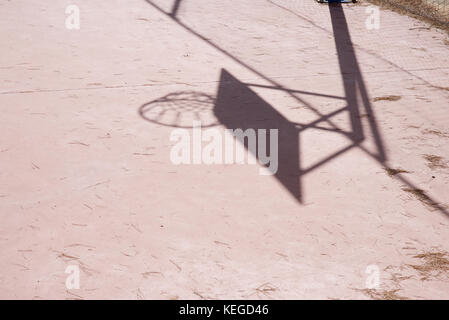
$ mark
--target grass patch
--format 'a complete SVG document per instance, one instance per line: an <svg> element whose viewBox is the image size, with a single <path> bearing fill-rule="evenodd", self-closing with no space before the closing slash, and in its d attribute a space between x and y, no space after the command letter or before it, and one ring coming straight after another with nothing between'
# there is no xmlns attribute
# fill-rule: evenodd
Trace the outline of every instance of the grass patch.
<svg viewBox="0 0 449 320"><path fill-rule="evenodd" d="M448 168L448 166L447 164L442 157L434 155L432 155L426 154L428 155L424 155L424 159L425 159L428 161L427 166L431 169L444 168Z"/></svg>
<svg viewBox="0 0 449 320"><path fill-rule="evenodd" d="M439 209L439 205L435 202L426 194L424 190L415 188L402 188L402 190L411 194L412 195L417 199L427 206L428 206L435 209Z"/></svg>
<svg viewBox="0 0 449 320"><path fill-rule="evenodd" d="M444 137L448 138L449 136L449 134L436 130L429 129L426 129L422 130L422 133L425 134L430 134L442 137Z"/></svg>
<svg viewBox="0 0 449 320"><path fill-rule="evenodd" d="M389 176L391 177L401 173L410 173L409 171L398 168L398 169L389 168L385 167L384 169Z"/></svg>
<svg viewBox="0 0 449 320"><path fill-rule="evenodd" d="M373 99L374 102L381 101L397 101L401 99L401 96L391 95L387 96L377 97Z"/></svg>
<svg viewBox="0 0 449 320"><path fill-rule="evenodd" d="M423 263L419 265L408 265L417 271L418 271L421 276L421 280L427 280L433 277L438 277L442 275L449 275L449 261L446 257L448 256L447 252L426 252L421 254L414 256L414 258L420 259Z"/></svg>
<svg viewBox="0 0 449 320"><path fill-rule="evenodd" d="M416 19L429 23L429 28L434 27L439 28L445 31L449 34L449 23L447 23L447 13L442 12L438 12L435 8L426 3L422 0L415 0L415 3L409 0L367 0L367 1L382 7L401 14L410 16Z"/></svg>
<svg viewBox="0 0 449 320"><path fill-rule="evenodd" d="M408 300L408 298L403 296L398 295L397 292L401 289L386 290L366 289L362 289L364 290L360 290L360 291L374 300Z"/></svg>

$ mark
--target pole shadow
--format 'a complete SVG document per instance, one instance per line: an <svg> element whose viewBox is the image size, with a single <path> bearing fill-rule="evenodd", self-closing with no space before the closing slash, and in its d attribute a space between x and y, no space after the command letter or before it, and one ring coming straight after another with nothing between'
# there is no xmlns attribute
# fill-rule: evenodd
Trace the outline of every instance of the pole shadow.
<svg viewBox="0 0 449 320"><path fill-rule="evenodd" d="M181 4L182 0L175 0L172 7L171 13L169 14L173 19L177 19L177 14Z"/></svg>
<svg viewBox="0 0 449 320"><path fill-rule="evenodd" d="M338 60L340 71L349 113L349 118L352 130L351 140L358 144L365 139L365 135L361 121L361 114L360 110L362 106L368 121L370 129L374 139L377 151L374 157L381 161L387 161L381 136L377 126L374 113L369 98L366 87L351 38L347 21L341 3L329 3L328 6L330 14Z"/></svg>

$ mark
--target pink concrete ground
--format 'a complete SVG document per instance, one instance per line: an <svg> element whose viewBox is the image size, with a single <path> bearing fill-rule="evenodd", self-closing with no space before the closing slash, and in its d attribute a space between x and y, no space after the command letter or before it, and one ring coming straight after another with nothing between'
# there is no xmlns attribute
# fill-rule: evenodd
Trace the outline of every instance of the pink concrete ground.
<svg viewBox="0 0 449 320"><path fill-rule="evenodd" d="M183 0L177 13L178 23L145 0L114 0L32 1L18 0L0 2L0 253L0 299L93 299L98 298L129 299L372 299L366 290L367 266L374 265L380 269L380 285L375 293L397 290L396 295L409 298L449 298L448 272L434 272L426 278L410 265L422 265L417 253L449 251L448 183L449 137L449 48L446 34L412 18L381 10L380 30L366 30L367 3L342 6L373 113L360 112L359 117L366 136L359 146L346 149L349 139L324 121L300 133L302 168L315 167L301 177L301 203L274 177L258 175L258 165L173 165L169 159L172 128L147 121L138 114L140 106L173 92L196 91L215 97L222 68L242 82L260 85L250 89L291 122L307 123L346 105L346 101L327 96L346 97L329 8L309 0ZM81 30L65 29L65 7L71 3L80 6ZM65 269L71 264L81 267L80 289L67 290ZM347 112L329 119L342 130L351 130ZM437 205L428 205L403 188L422 189ZM172 0L156 0L152 3L168 13L172 8ZM378 159L379 143L371 128L377 126L386 160ZM384 169L388 166L409 171L390 178ZM441 156L439 166L431 166L424 155ZM298 93L269 89L275 83ZM401 100L391 101L374 98L396 95ZM355 98L361 101L359 84Z"/></svg>

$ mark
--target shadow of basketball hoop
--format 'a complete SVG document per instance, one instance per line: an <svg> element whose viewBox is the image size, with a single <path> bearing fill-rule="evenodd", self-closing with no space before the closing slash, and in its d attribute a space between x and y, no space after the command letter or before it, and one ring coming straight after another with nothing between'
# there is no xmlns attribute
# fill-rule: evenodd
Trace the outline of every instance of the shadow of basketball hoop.
<svg viewBox="0 0 449 320"><path fill-rule="evenodd" d="M192 128L193 121L200 121L202 127L212 127L219 124L214 115L213 110L215 103L215 98L202 92L190 91L181 91L168 94L162 97L147 103L141 106L138 111L140 116L150 122L164 126L182 128Z"/></svg>
<svg viewBox="0 0 449 320"><path fill-rule="evenodd" d="M375 113L371 105L366 87L351 38L348 24L341 3L328 3L332 27L331 34L334 38L345 97L340 97L320 93L289 89L255 69L181 21L177 14L182 0L175 0L171 13L165 11L151 0L144 0L154 8L173 19L179 26L235 62L267 81L270 85L259 85L241 82L226 70L222 69L216 99L199 92L183 92L173 93L139 107L139 114L146 120L166 126L192 128L192 119L201 121L203 127L221 125L229 129L242 128L255 128L259 129L278 128L282 133L279 149L279 170L275 176L296 200L302 203L303 199L302 177L356 147L375 160L385 169L388 160L381 133L377 125ZM348 144L306 168L301 167L301 158L299 134L308 128L330 131L342 134L348 138ZM250 88L257 87L283 91L320 117L311 123L294 123L285 118ZM346 100L347 106L325 115L298 95L303 94ZM348 112L351 132L343 132L330 118L342 112ZM370 130L375 149L370 150L361 144L366 140L365 130ZM409 187L415 189L415 184L398 174L397 179ZM270 1L269 2L290 12L317 27L316 23ZM362 110L368 118L368 127L364 128L361 120ZM440 212L449 216L448 211L430 198ZM331 129L317 126L322 121L330 125ZM201 119L201 112L207 114L208 123ZM320 27L323 31L329 32Z"/></svg>

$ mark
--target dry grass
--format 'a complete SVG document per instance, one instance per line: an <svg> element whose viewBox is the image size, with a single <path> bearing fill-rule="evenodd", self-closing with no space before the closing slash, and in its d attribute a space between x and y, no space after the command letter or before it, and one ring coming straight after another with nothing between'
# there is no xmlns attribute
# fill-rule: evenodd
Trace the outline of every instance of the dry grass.
<svg viewBox="0 0 449 320"><path fill-rule="evenodd" d="M449 134L447 133L442 132L437 130L427 129L425 129L421 131L423 132L421 133L425 134L429 134L436 135L436 136L449 138Z"/></svg>
<svg viewBox="0 0 449 320"><path fill-rule="evenodd" d="M410 172L399 168L395 169L386 167L384 169L389 176L391 177L401 173L410 173Z"/></svg>
<svg viewBox="0 0 449 320"><path fill-rule="evenodd" d="M367 0L367 1L377 5L381 6L390 10L401 14L410 16L419 20L424 21L430 24L430 27L436 27L441 29L449 33L449 23L443 21L447 21L447 14L440 13L436 10L427 4L423 1L414 1L420 3L411 4L411 0ZM414 5L415 10L412 9Z"/></svg>
<svg viewBox="0 0 449 320"><path fill-rule="evenodd" d="M435 202L428 196L427 195L424 190L415 188L402 188L402 190L411 194L412 195L417 199L427 206L432 208L434 209L438 209L439 207L439 205Z"/></svg>
<svg viewBox="0 0 449 320"><path fill-rule="evenodd" d="M278 289L269 283L265 283L263 284L257 288L256 287L256 291L260 292L261 293L266 294L268 293L277 291Z"/></svg>
<svg viewBox="0 0 449 320"><path fill-rule="evenodd" d="M402 264L397 267L391 265L385 268L384 271L388 271L391 276L391 285L383 289L353 289L364 294L374 300L408 300L408 298L397 293L402 289L402 282L407 280L414 279L418 276L420 281L437 280L441 281L449 279L449 252L434 249L431 251L427 251L413 255L413 258L417 259L421 262L418 264ZM408 272L410 271L415 271L412 273Z"/></svg>
<svg viewBox="0 0 449 320"><path fill-rule="evenodd" d="M401 289L386 290L366 289L359 290L369 297L374 300L408 300L408 298L403 296L398 295L397 292Z"/></svg>
<svg viewBox="0 0 449 320"><path fill-rule="evenodd" d="M412 278L414 276L408 275L410 276L405 276L400 273L392 273L391 276L391 281L397 285L398 287L402 281L408 280Z"/></svg>
<svg viewBox="0 0 449 320"><path fill-rule="evenodd" d="M449 260L445 257L449 254L446 252L424 252L426 253L419 254L413 257L423 261L423 263L419 265L408 265L417 271L418 271L421 276L421 280L428 280L431 278L446 276L446 278L449 274Z"/></svg>
<svg viewBox="0 0 449 320"><path fill-rule="evenodd" d="M401 99L401 96L391 95L387 96L377 97L373 99L374 102L381 101L397 101Z"/></svg>
<svg viewBox="0 0 449 320"><path fill-rule="evenodd" d="M430 155L428 154L423 157L428 161L427 166L431 169L444 168L448 168L448 166L447 164L442 157L434 155Z"/></svg>

